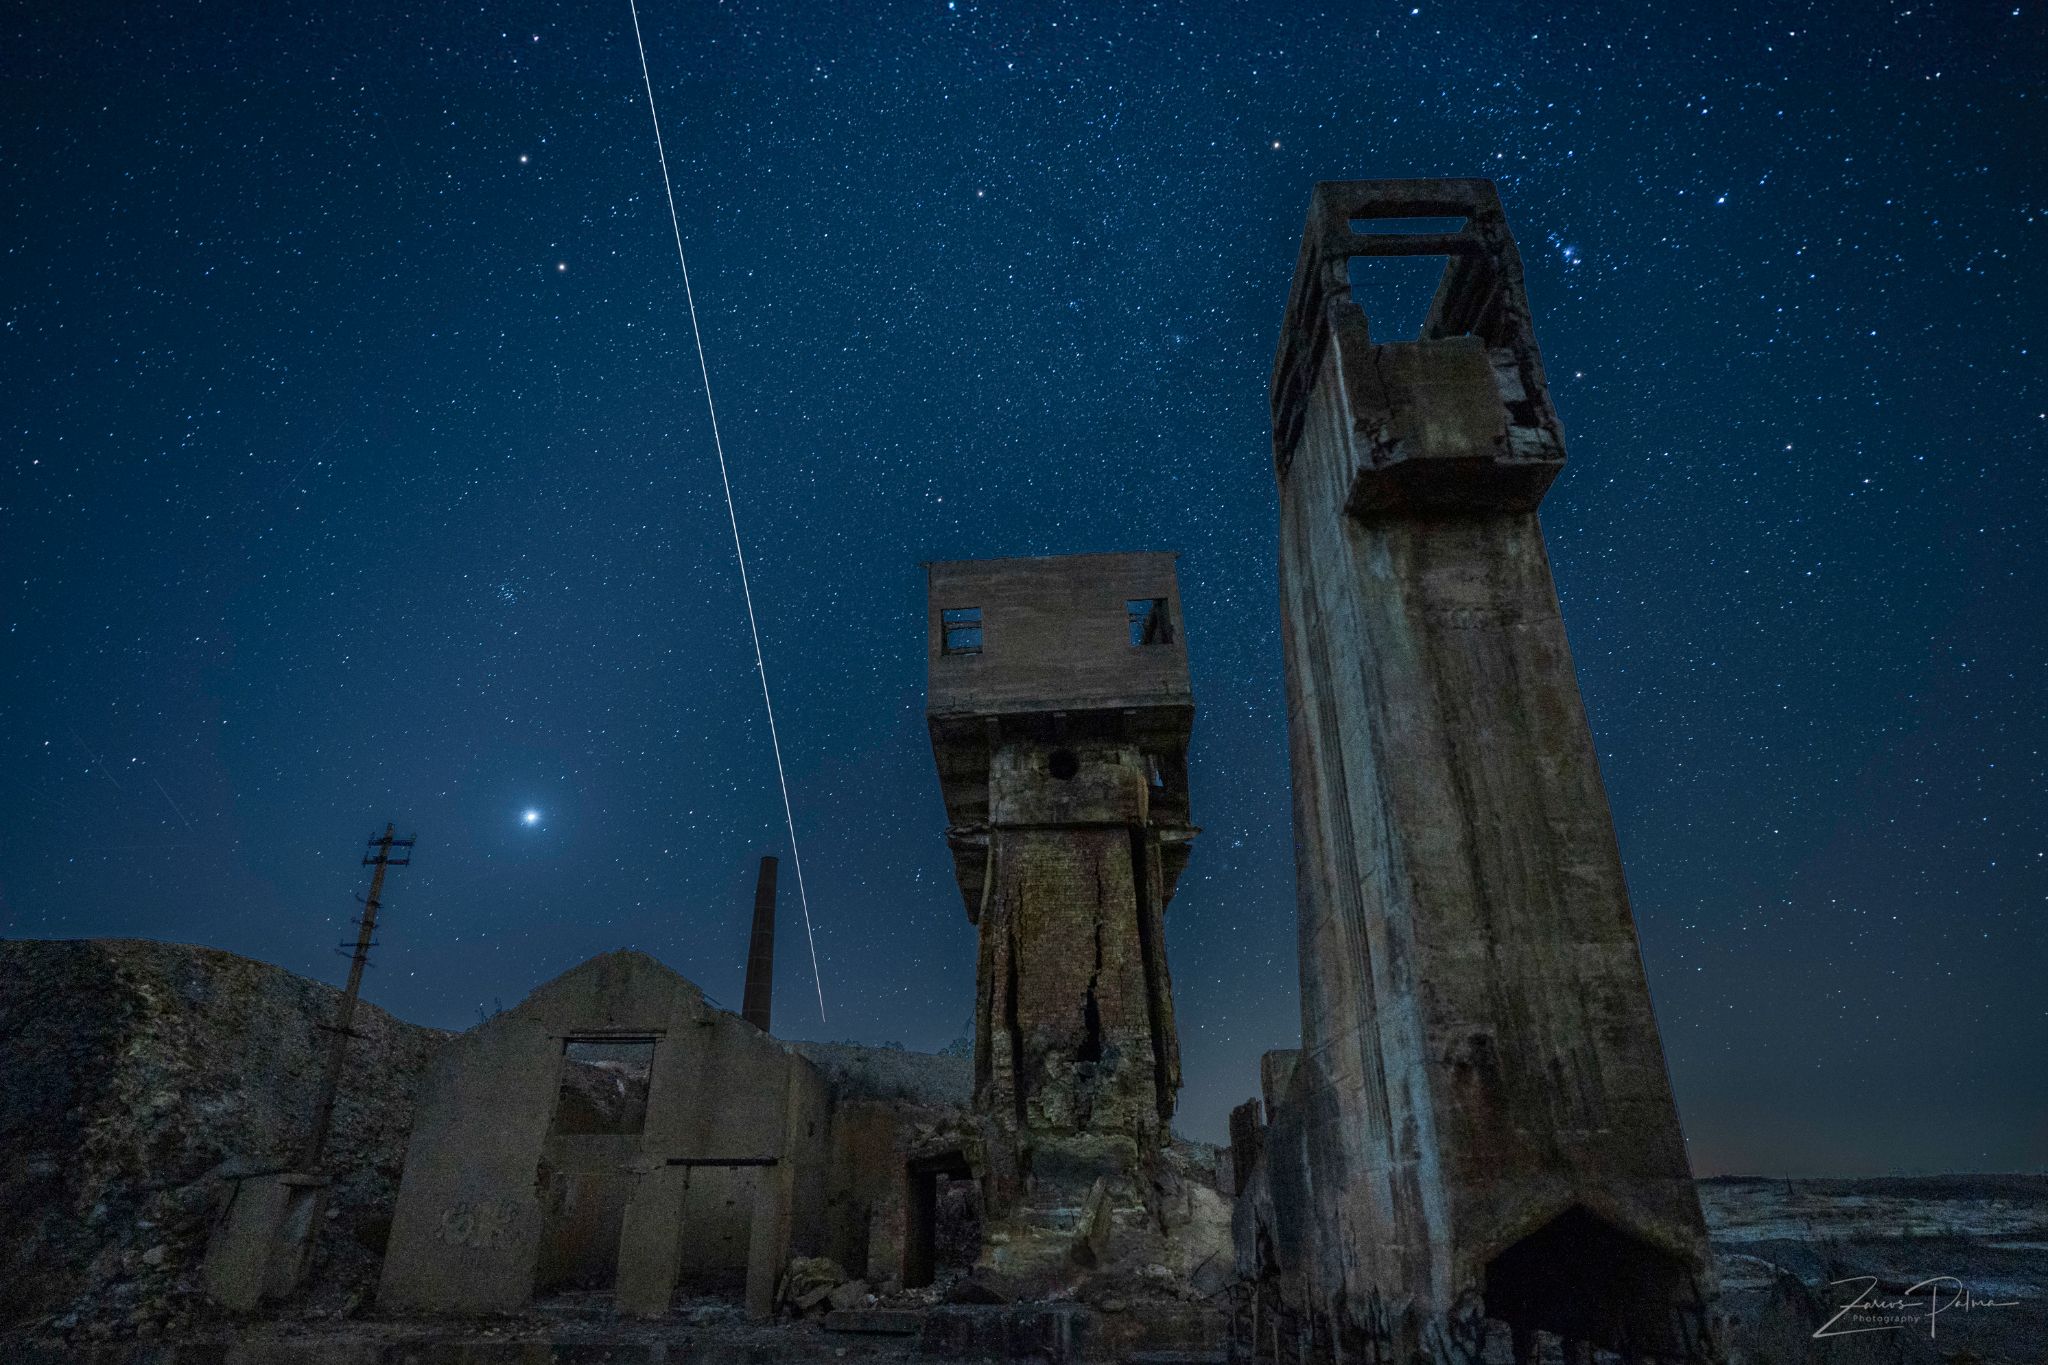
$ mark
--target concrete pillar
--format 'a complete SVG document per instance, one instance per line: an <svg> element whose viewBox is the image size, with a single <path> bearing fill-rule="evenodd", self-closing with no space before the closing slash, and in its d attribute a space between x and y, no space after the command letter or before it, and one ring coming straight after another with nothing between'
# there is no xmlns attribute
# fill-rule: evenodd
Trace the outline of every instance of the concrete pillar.
<svg viewBox="0 0 2048 1365"><path fill-rule="evenodd" d="M1491 185L1480 181L1366 181L1317 186L1272 383L1274 455L1281 499L1280 572L1297 853L1303 1048L1285 1095L1267 1152L1306 1168L1272 1172L1276 1201L1315 1249L1299 1292L1313 1302L1410 1301L1425 1314L1428 1349L1462 1353L1476 1307L1534 1329L1606 1315L1653 1334L1675 1314L1703 1318L1711 1288L1705 1234L1657 1036L1617 846L1536 512L1565 455L1530 324L1519 259ZM1352 257L1442 255L1448 262L1420 339L1375 335L1349 289ZM1359 219L1459 219L1459 232L1359 234ZM1551 1285L1543 1256L1495 1260L1529 1238L1579 1267Z"/></svg>
<svg viewBox="0 0 2048 1365"><path fill-rule="evenodd" d="M748 1252L745 1298L747 1317L761 1322L773 1316L780 1279L790 1257L791 1164L786 1161L761 1169L757 1181Z"/></svg>

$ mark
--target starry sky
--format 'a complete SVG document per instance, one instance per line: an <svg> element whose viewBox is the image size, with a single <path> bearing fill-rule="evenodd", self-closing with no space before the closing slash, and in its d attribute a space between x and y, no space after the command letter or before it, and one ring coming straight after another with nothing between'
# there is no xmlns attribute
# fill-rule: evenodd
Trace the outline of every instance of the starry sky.
<svg viewBox="0 0 2048 1365"><path fill-rule="evenodd" d="M645 0L641 15L778 712L829 1017L818 1020L757 681L627 4L138 3L16 10L0 26L0 384L0 935L142 936L214 945L339 982L364 837L389 819L420 837L415 864L393 875L367 998L407 1019L460 1029L597 951L641 947L737 1007L756 858L784 854L778 1032L939 1048L968 1026L975 965L923 723L923 559L1178 549L1198 714L1190 784L1201 835L1168 921L1193 1136L1218 1140L1264 1049L1298 1040L1291 847L1266 384L1311 183L1319 179L1475 174L1496 180L1518 236L1571 459L1543 514L1694 1164L1701 1174L2039 1169L2048 1164L2047 558L2042 552L2048 30L2040 4L1416 5L775 4ZM1381 262L1359 294L1382 334L1418 323L1430 284Z"/></svg>

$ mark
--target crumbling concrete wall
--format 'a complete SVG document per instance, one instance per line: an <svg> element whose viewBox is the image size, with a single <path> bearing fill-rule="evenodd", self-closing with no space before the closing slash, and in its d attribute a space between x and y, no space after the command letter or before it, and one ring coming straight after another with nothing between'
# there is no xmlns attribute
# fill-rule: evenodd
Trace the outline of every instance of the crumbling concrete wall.
<svg viewBox="0 0 2048 1365"><path fill-rule="evenodd" d="M919 1161L957 1152L972 1173L987 1170L982 1128L970 1109L974 1078L968 1057L914 1052L897 1047L799 1042L790 1046L818 1067L831 1090L831 1158L825 1198L823 1253L851 1277L883 1290L902 1287L912 1173Z"/></svg>
<svg viewBox="0 0 2048 1365"><path fill-rule="evenodd" d="M1534 508L1564 457L1528 319L1518 260L1490 184L1468 181L1326 183L1316 193L1274 379L1275 454L1281 500L1281 576L1300 907L1302 1050L1262 1140L1265 1154L1239 1213L1239 1266L1276 1289L1276 1309L1365 1348L1419 1350L1442 1362L1477 1359L1487 1317L1577 1340L1693 1359L1711 1354L1706 1244L1642 969L1615 839ZM1350 256L1439 251L1451 260L1421 340L1378 340L1349 296ZM1408 239L1353 233L1356 218L1441 216L1465 219L1462 232ZM1542 1268L1570 1256L1571 1273Z"/></svg>
<svg viewBox="0 0 2048 1365"><path fill-rule="evenodd" d="M1150 951L1164 934L1160 907L1145 885L1146 837L1121 827L997 830L994 835L995 880L982 933L984 1045L976 1053L984 1106L1034 1131L1115 1133L1155 1146L1171 1115L1181 1078L1164 954Z"/></svg>
<svg viewBox="0 0 2048 1365"><path fill-rule="evenodd" d="M620 1305L630 1311L664 1312L680 1275L724 1273L746 1283L750 1308L766 1312L777 1276L791 1251L811 1252L822 1241L829 1118L829 1095L817 1070L742 1020L708 1005L696 987L646 955L620 951L591 960L449 1045L422 1099L409 1150L378 1302L390 1311L507 1312L529 1301L544 1262L586 1253L615 1268ZM652 1045L643 1119L635 1132L560 1132L565 1050L573 1042ZM564 1238L592 1243L565 1250Z"/></svg>

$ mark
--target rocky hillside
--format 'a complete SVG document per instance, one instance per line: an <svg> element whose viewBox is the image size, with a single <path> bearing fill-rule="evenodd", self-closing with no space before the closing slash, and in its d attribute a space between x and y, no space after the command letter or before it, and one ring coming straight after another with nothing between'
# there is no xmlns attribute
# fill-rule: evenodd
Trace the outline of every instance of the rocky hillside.
<svg viewBox="0 0 2048 1365"><path fill-rule="evenodd" d="M314 1104L339 991L269 965L217 950L136 940L0 941L0 1286L0 1327L50 1319L124 1336L179 1330L201 1311L199 1271L221 1176L284 1166L302 1141ZM339 1178L314 1259L315 1302L344 1303L374 1271L401 1167L417 1090L444 1033L403 1023L368 1005L360 1008L329 1151Z"/></svg>
<svg viewBox="0 0 2048 1365"><path fill-rule="evenodd" d="M898 1046L876 1046L847 1042L831 1043L798 1041L788 1045L823 1072L835 1098L897 1101L934 1107L964 1107L970 1102L973 1088L972 1062L968 1056L914 1052Z"/></svg>

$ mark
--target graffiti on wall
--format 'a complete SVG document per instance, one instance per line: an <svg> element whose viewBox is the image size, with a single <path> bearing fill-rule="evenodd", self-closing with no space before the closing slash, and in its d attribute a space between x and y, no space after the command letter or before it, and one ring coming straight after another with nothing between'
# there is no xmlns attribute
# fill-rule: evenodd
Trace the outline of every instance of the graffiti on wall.
<svg viewBox="0 0 2048 1365"><path fill-rule="evenodd" d="M519 1209L509 1200L487 1200L461 1202L443 1210L434 1233L437 1239L450 1245L481 1249L505 1247L511 1244L519 1215Z"/></svg>

